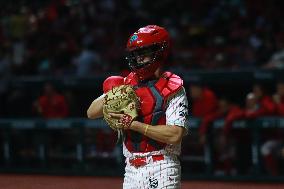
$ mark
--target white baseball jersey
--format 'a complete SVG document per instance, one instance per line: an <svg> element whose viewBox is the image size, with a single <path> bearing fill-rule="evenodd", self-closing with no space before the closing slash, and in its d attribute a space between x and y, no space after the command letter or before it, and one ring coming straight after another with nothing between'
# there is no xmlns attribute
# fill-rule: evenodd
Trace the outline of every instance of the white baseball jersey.
<svg viewBox="0 0 284 189"><path fill-rule="evenodd" d="M126 158L126 162L125 175L123 187L125 189L134 189L145 188L150 189L155 188L161 188L176 189L180 188L180 163L178 159L181 149L181 144L175 145L169 144L163 149L156 151L149 152L143 153L135 153L129 152L123 143L123 153ZM178 126L183 127L188 131L188 121L187 117L188 113L188 101L186 96L185 89L182 87L179 91L170 98L169 99L166 106L166 125L170 126L174 125ZM147 161L147 165L136 168L129 163L129 160L136 157L146 157ZM161 155L161 154L165 156L164 160L156 161L154 162L151 157L154 155Z"/></svg>

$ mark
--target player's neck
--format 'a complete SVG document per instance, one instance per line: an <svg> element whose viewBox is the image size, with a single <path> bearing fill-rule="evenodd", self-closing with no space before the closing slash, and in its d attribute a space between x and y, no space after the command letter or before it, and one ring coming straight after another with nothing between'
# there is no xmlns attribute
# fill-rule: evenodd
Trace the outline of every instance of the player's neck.
<svg viewBox="0 0 284 189"><path fill-rule="evenodd" d="M157 69L154 74L155 78L160 78L160 77L162 74L162 69L161 68L157 68Z"/></svg>

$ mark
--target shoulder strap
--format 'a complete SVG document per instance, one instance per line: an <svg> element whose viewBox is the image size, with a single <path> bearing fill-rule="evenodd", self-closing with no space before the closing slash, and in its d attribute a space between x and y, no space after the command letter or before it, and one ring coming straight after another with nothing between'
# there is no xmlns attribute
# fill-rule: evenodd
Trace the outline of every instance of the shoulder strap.
<svg viewBox="0 0 284 189"><path fill-rule="evenodd" d="M183 85L183 80L177 75L170 72L165 72L161 77L156 83L155 86L162 95L167 98L169 96L172 94L176 93Z"/></svg>

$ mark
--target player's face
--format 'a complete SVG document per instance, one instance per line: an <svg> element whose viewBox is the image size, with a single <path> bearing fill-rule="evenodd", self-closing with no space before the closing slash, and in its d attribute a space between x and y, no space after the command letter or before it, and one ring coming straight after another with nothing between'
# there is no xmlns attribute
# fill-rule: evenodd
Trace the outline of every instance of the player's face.
<svg viewBox="0 0 284 189"><path fill-rule="evenodd" d="M249 109L255 109L255 108L257 105L256 100L252 99L248 99L246 102L246 108Z"/></svg>
<svg viewBox="0 0 284 189"><path fill-rule="evenodd" d="M246 108L249 109L255 109L255 108L257 105L257 100L254 95L253 93L252 93L248 95L246 99Z"/></svg>
<svg viewBox="0 0 284 189"><path fill-rule="evenodd" d="M139 48L128 53L127 59L129 62L130 67L135 70L135 69L139 69L142 68L147 65L152 63L156 60L157 56L157 52L159 51L159 46L157 45L151 45L153 46L143 47Z"/></svg>
<svg viewBox="0 0 284 189"><path fill-rule="evenodd" d="M151 57L146 55L147 56L142 55L141 56L137 56L136 59L136 60L139 66L140 65L141 65L149 63L151 61Z"/></svg>

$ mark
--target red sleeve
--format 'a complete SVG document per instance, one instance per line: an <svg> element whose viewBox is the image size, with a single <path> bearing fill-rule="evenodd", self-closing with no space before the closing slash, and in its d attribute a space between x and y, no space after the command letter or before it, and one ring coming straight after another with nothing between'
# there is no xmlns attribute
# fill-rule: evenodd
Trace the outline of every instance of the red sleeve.
<svg viewBox="0 0 284 189"><path fill-rule="evenodd" d="M282 96L281 103L279 104L275 104L276 112L278 115L284 116L284 99Z"/></svg>
<svg viewBox="0 0 284 189"><path fill-rule="evenodd" d="M218 105L218 101L214 93L212 93L214 92L208 89L205 89L204 93L205 97L204 99L206 104L205 105L203 108L205 108L206 112L209 113L214 112L216 109Z"/></svg>
<svg viewBox="0 0 284 189"><path fill-rule="evenodd" d="M199 117L204 117L209 114L210 114L215 111L216 111L217 107L217 99L214 93L210 90L205 88L203 91L202 98L194 101L193 103L192 112L194 116Z"/></svg>
<svg viewBox="0 0 284 189"><path fill-rule="evenodd" d="M45 118L48 113L47 108L47 103L45 102L47 102L45 97L44 96L40 96L38 101L41 112L41 113Z"/></svg>
<svg viewBox="0 0 284 189"><path fill-rule="evenodd" d="M246 113L246 117L249 118L253 119L254 118L261 117L259 116L264 116L273 115L274 112L275 114L275 105L272 100L269 96L267 96L263 98L260 103L260 108L256 111L254 112Z"/></svg>
<svg viewBox="0 0 284 189"><path fill-rule="evenodd" d="M201 122L199 129L199 134L202 135L206 134L206 131L207 133L209 127L212 122L219 118L222 118L223 114L219 112L216 112L209 114L204 117Z"/></svg>
<svg viewBox="0 0 284 189"><path fill-rule="evenodd" d="M59 103L60 111L57 112L61 112L59 113L62 114L57 116L64 118L62 117L67 117L69 114L69 110L67 102L64 96L60 96L58 100L59 100Z"/></svg>
<svg viewBox="0 0 284 189"><path fill-rule="evenodd" d="M284 103L280 103L282 104L277 104L276 106L276 110L278 115L284 116Z"/></svg>
<svg viewBox="0 0 284 189"><path fill-rule="evenodd" d="M232 108L231 108L228 114L225 119L224 128L224 134L228 135L232 127L232 123L237 120L241 119L245 117L244 112L240 107L236 106Z"/></svg>
<svg viewBox="0 0 284 189"><path fill-rule="evenodd" d="M275 113L275 105L271 98L270 97L266 97L264 98L262 103L266 110L266 112L269 116L270 115Z"/></svg>

